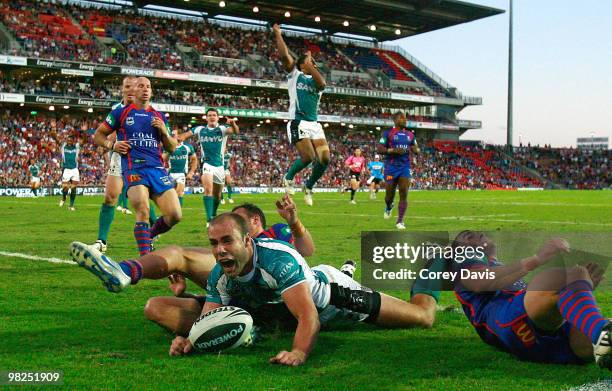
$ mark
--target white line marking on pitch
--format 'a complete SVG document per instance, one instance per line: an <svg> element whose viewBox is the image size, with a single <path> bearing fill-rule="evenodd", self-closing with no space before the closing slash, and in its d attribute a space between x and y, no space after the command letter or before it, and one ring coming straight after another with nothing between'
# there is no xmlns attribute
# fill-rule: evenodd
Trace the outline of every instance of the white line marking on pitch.
<svg viewBox="0 0 612 391"><path fill-rule="evenodd" d="M76 264L76 262L57 258L53 258L39 257L39 256L20 253L16 253L10 252L0 251L1 256L21 258L30 260L43 261L60 264Z"/></svg>

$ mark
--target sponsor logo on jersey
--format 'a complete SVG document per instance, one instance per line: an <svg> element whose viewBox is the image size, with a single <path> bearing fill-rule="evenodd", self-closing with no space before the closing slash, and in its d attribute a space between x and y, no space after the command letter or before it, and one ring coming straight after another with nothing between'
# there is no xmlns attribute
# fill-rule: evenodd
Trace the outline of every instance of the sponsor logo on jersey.
<svg viewBox="0 0 612 391"><path fill-rule="evenodd" d="M523 344L524 346L528 348L532 347L535 343L535 336L532 328L523 321L517 323L512 326L512 330L514 333Z"/></svg>
<svg viewBox="0 0 612 391"><path fill-rule="evenodd" d="M106 118L105 120L111 127L114 126L115 120L114 118L110 113Z"/></svg>
<svg viewBox="0 0 612 391"><path fill-rule="evenodd" d="M128 177L127 178L129 183L139 182L141 180L141 176L137 174L130 174L126 176Z"/></svg>

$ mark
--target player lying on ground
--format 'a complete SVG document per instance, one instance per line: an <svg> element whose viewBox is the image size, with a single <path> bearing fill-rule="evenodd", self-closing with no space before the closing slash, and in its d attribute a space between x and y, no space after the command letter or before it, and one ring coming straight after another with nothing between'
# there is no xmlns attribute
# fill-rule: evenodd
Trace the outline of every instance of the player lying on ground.
<svg viewBox="0 0 612 391"><path fill-rule="evenodd" d="M134 102L124 107L119 106L112 111L96 131L105 136L117 131L117 140L113 146L113 150L121 154L121 166L128 197L136 215L136 223L134 227L134 235L138 245L139 253L143 255L151 251L151 244L154 237L171 229L182 217L179 201L171 179L164 168L161 153L162 145L167 152L172 153L176 147L178 141L169 134L165 116L150 106L152 91L150 80L144 77L138 77L136 83ZM151 227L149 221L150 209L149 204L150 198L156 203L163 215Z"/></svg>
<svg viewBox="0 0 612 391"><path fill-rule="evenodd" d="M380 140L377 149L378 153L386 155L384 165L384 169L386 184L386 190L385 197L386 207L383 218L387 219L391 217L396 189L399 189L398 217L396 224L396 229L405 229L404 218L408 205L407 197L410 184L411 173L410 168L410 153L418 154L419 150L414 133L406 129L407 119L403 112L399 111L393 115L394 123L394 127L384 132Z"/></svg>
<svg viewBox="0 0 612 391"><path fill-rule="evenodd" d="M291 351L281 351L269 361L273 363L296 366L304 363L315 343L321 324L336 318L359 321L365 321L385 327L413 327L422 323L418 311L414 311L414 306L401 300L366 288L339 270L327 265L319 265L311 269L301 255L291 246L283 242L270 239L251 239L247 222L237 213L224 213L211 222L208 234L213 254L217 262L208 279L206 300L201 314L225 305L237 305L253 313L256 324L258 307L283 302L298 322ZM185 337L177 336L171 344L170 355L181 355L192 351L192 345Z"/></svg>
<svg viewBox="0 0 612 391"><path fill-rule="evenodd" d="M144 309L148 318L177 333L187 331L200 313L205 297L185 293L186 286L185 277L204 289L210 272L216 263L210 248L192 248L173 246L158 250L134 260L128 260L116 263L99 252L93 247L75 241L71 246L71 253L74 260L102 280L105 287L112 292L119 292L131 284L136 284L142 279L159 279L170 276L171 283L170 287L176 297L155 297L150 299ZM278 223L266 228L266 218L262 210L253 204L245 204L234 207L233 211L247 220L251 237L271 238L280 240L293 244L302 256L310 256L314 253L315 247L310 233L300 221L295 204L290 196L286 195L276 203L278 213L288 224Z"/></svg>
<svg viewBox="0 0 612 391"><path fill-rule="evenodd" d="M321 96L326 86L325 79L319 70L309 51L302 55L296 60L291 55L282 37L281 30L279 24L274 24L273 31L283 65L288 75L288 89L290 104L289 110L290 120L287 124L287 130L289 143L295 146L300 157L293 162L283 180L287 194L294 194L294 176L314 162L312 172L303 188L305 204L312 206L312 190L317 181L322 177L330 162L330 153L323 129L318 121L318 107Z"/></svg>
<svg viewBox="0 0 612 391"><path fill-rule="evenodd" d="M542 266L559 254L570 252L569 244L563 239L552 239L544 243L536 255L526 258L515 264L505 266L496 259L496 244L481 232L463 231L456 238L452 246L485 247L485 258L469 260L460 263L452 262L453 268L460 273L462 268L474 272L490 270L495 272L495 279L462 279L455 287L455 293L462 305L465 313L483 341L512 354L523 360L552 363L573 364L595 360L600 367L612 368L612 323L602 315L593 295L593 290L603 278L603 267L593 263L565 268L551 268L538 273L527 285L522 278L532 271Z"/></svg>
<svg viewBox="0 0 612 391"><path fill-rule="evenodd" d="M219 118L218 111L214 108L209 108L206 112L207 126L197 126L190 130L180 135L180 139L184 141L196 134L202 150L202 171L201 180L204 191L203 201L205 210L207 224L216 215L221 199L221 195L225 181L224 157L227 143L228 135L237 134L241 131L233 118L226 117L227 125L219 124Z"/></svg>

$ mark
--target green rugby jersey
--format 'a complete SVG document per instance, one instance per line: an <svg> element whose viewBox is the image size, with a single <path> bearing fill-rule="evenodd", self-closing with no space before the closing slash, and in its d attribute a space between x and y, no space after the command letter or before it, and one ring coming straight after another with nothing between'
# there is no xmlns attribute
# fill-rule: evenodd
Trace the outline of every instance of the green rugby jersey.
<svg viewBox="0 0 612 391"><path fill-rule="evenodd" d="M40 166L37 164L31 164L33 165L29 165L28 169L31 176L34 177L38 177L40 173Z"/></svg>
<svg viewBox="0 0 612 391"><path fill-rule="evenodd" d="M80 147L78 143L70 145L64 143L61 148L62 159L63 163L62 165L63 169L74 169L78 168L78 156L80 152Z"/></svg>
<svg viewBox="0 0 612 391"><path fill-rule="evenodd" d="M233 156L234 155L230 152L226 152L224 156L224 168L225 170L229 170L230 168L230 161Z"/></svg>
<svg viewBox="0 0 612 391"><path fill-rule="evenodd" d="M202 163L206 163L215 167L222 167L224 164L224 156L226 148L227 138L227 127L223 125L219 125L214 128L210 128L207 126L196 126L191 132L198 137L198 141L202 149Z"/></svg>
<svg viewBox="0 0 612 391"><path fill-rule="evenodd" d="M289 113L290 119L312 121L317 121L318 117L318 105L323 92L316 84L313 77L302 72L295 67L288 75L288 90L290 102Z"/></svg>
<svg viewBox="0 0 612 391"><path fill-rule="evenodd" d="M169 155L170 173L187 173L189 168L189 158L196 153L194 149L190 144L182 143L178 145L173 153Z"/></svg>
<svg viewBox="0 0 612 391"><path fill-rule="evenodd" d="M316 307L321 309L326 307L329 303L329 282L322 272L311 269L301 255L288 243L267 238L252 239L253 251L253 269L247 275L230 278L224 274L221 266L217 263L213 268L208 278L206 300L223 305L228 305L233 298L246 303L254 308L264 304L278 303L282 302L282 293L300 283L307 283Z"/></svg>

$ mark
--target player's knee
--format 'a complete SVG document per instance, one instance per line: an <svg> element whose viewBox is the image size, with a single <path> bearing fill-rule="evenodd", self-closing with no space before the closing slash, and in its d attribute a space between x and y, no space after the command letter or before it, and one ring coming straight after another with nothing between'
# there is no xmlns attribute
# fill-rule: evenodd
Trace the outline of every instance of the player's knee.
<svg viewBox="0 0 612 391"><path fill-rule="evenodd" d="M118 201L118 195L113 194L109 193L106 193L104 199L104 204L114 206Z"/></svg>
<svg viewBox="0 0 612 391"><path fill-rule="evenodd" d="M178 210L176 210L169 214L165 215L168 219L167 224L168 222L168 225L172 226L178 223L182 220L182 213L180 209Z"/></svg>
<svg viewBox="0 0 612 391"><path fill-rule="evenodd" d="M159 321L162 317L162 306L159 298L153 297L148 300L144 308L144 314L146 318L150 320L155 322Z"/></svg>
<svg viewBox="0 0 612 391"><path fill-rule="evenodd" d="M319 162L323 165L325 166L329 165L330 162L330 158L329 153L326 153L321 156L320 155Z"/></svg>
<svg viewBox="0 0 612 391"><path fill-rule="evenodd" d="M567 269L566 273L567 273L566 279L568 284L573 282L578 281L584 280L589 281L591 280L590 275L588 271L585 267L580 265L577 265Z"/></svg>

